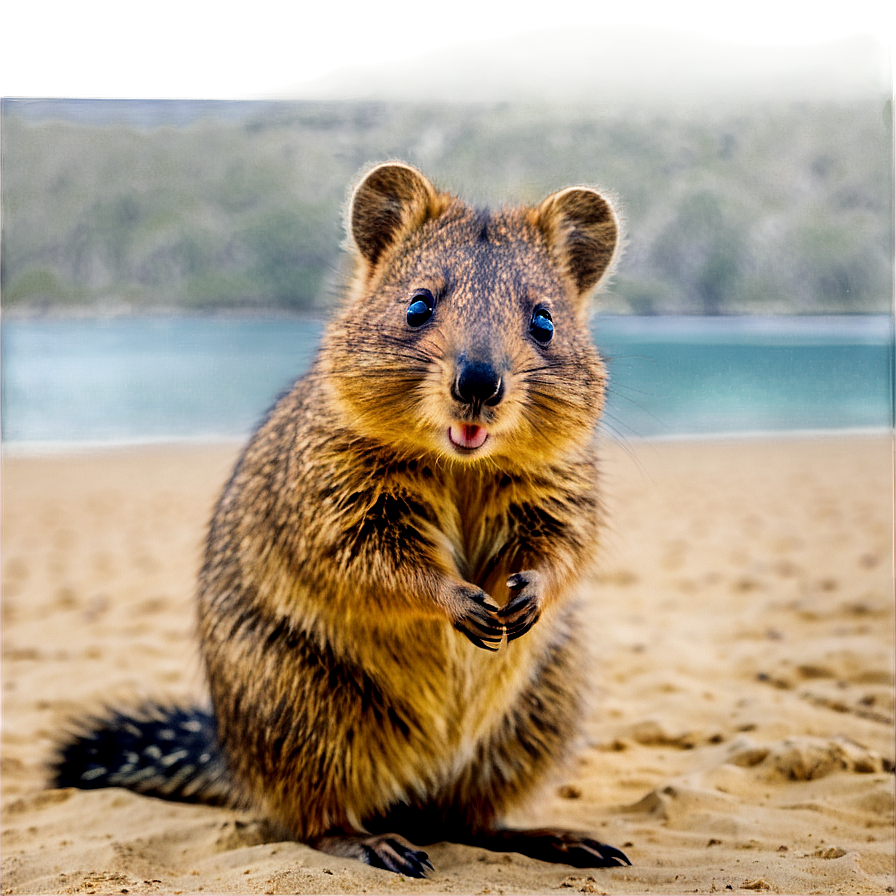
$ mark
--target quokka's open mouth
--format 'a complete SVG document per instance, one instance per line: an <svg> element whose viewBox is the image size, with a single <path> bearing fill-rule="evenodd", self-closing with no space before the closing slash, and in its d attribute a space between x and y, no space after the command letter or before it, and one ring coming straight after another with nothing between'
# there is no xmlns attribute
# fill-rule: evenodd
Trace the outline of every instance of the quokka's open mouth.
<svg viewBox="0 0 896 896"><path fill-rule="evenodd" d="M448 432L449 440L455 447L464 451L474 451L482 447L490 435L484 427L473 424L456 424L449 427Z"/></svg>

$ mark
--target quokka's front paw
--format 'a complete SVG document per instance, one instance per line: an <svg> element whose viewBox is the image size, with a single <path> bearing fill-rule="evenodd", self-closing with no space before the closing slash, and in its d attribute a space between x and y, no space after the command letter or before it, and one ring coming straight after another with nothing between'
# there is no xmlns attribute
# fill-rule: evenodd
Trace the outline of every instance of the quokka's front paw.
<svg viewBox="0 0 896 896"><path fill-rule="evenodd" d="M525 570L510 576L506 583L513 595L509 602L497 612L506 627L508 643L527 633L538 620L541 614L542 606L540 574L534 570Z"/></svg>
<svg viewBox="0 0 896 896"><path fill-rule="evenodd" d="M499 609L484 591L471 586L464 586L457 589L455 596L458 606L458 611L453 623L454 627L472 642L477 647L492 651L497 651L504 633L504 623L498 615Z"/></svg>

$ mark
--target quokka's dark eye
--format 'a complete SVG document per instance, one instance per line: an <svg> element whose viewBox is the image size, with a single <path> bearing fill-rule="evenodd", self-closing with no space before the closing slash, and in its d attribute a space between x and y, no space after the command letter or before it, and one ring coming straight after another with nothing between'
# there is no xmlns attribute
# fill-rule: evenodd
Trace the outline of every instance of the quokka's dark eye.
<svg viewBox="0 0 896 896"><path fill-rule="evenodd" d="M435 305L435 300L431 292L426 289L420 289L414 292L412 301L407 310L407 321L408 325L414 328L418 328L427 322L432 316Z"/></svg>
<svg viewBox="0 0 896 896"><path fill-rule="evenodd" d="M550 312L544 308L539 308L534 311L530 324L529 329L530 334L540 343L545 345L551 341L554 333L554 328Z"/></svg>

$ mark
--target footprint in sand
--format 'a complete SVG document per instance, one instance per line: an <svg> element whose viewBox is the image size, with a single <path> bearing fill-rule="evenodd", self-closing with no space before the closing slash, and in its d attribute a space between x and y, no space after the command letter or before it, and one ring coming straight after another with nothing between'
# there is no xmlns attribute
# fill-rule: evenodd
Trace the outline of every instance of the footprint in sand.
<svg viewBox="0 0 896 896"><path fill-rule="evenodd" d="M741 738L730 746L727 763L746 768L757 768L766 779L801 781L815 780L836 772L842 771L866 774L885 772L885 761L879 754L846 737L826 738L807 736L782 739L769 745L754 744L749 738Z"/></svg>

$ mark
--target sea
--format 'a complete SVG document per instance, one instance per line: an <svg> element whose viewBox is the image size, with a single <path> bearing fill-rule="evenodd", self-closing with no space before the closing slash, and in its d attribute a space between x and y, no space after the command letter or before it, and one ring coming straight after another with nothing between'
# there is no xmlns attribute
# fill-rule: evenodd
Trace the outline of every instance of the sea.
<svg viewBox="0 0 896 896"><path fill-rule="evenodd" d="M250 434L279 395L307 368L319 343L324 324L316 318L133 317L102 319L4 319L0 328L2 395L0 423L4 453L163 442L239 440ZM609 436L629 442L675 438L706 438L778 433L885 431L894 426L894 330L890 316L783 317L603 316L593 320L594 337L609 369L609 394L601 426Z"/></svg>

